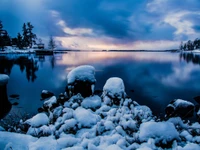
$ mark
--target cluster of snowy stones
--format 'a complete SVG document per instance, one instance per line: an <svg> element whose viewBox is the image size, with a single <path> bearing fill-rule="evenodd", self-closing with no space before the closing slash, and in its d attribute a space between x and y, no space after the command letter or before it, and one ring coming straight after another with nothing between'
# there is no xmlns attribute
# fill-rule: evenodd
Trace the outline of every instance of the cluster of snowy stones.
<svg viewBox="0 0 200 150"><path fill-rule="evenodd" d="M64 149L81 150L85 149L94 150L119 150L123 149L134 150L160 150L164 149L185 150L200 150L200 123L184 123L180 117L171 118L165 121L160 121L153 115L149 107L141 105L134 101L126 95L123 80L116 77L108 79L104 86L102 95L92 95L84 98L81 94L73 94L72 90L70 91L72 96L69 97L66 93L58 97L52 96L44 102L43 109L44 111L39 113L26 121L21 121L17 131L18 133L3 132L4 129L0 127L0 148L25 149ZM87 81L91 79L91 88L94 89L94 68L91 66L81 66L77 69L68 75L68 80L75 86L74 82L77 80ZM80 69L83 76L77 71ZM21 134L25 131L25 135Z"/></svg>

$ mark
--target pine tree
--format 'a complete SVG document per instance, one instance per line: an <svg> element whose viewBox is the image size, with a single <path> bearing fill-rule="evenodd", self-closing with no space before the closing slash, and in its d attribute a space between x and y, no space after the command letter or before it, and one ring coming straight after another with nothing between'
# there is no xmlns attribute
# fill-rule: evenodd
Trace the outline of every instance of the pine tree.
<svg viewBox="0 0 200 150"><path fill-rule="evenodd" d="M20 49L24 48L23 47L23 39L20 33L18 33L17 38L17 47Z"/></svg>
<svg viewBox="0 0 200 150"><path fill-rule="evenodd" d="M33 24L32 26L30 22L28 22L27 24L27 28L28 42L29 45L32 49L32 45L36 43L36 38L37 40L36 36L37 35L32 32L32 31L34 27Z"/></svg>
<svg viewBox="0 0 200 150"><path fill-rule="evenodd" d="M22 28L23 34L22 46L24 47L28 47L29 45L29 40L27 28L25 23L24 23Z"/></svg>
<svg viewBox="0 0 200 150"><path fill-rule="evenodd" d="M9 36L7 31L3 29L3 25L1 20L0 23L0 46L3 51L5 46L10 46L11 44L11 40Z"/></svg>
<svg viewBox="0 0 200 150"><path fill-rule="evenodd" d="M53 50L56 46L54 38L51 36L50 36L48 45L49 49Z"/></svg>
<svg viewBox="0 0 200 150"><path fill-rule="evenodd" d="M181 49L179 50L183 50L183 43L182 40L179 48Z"/></svg>

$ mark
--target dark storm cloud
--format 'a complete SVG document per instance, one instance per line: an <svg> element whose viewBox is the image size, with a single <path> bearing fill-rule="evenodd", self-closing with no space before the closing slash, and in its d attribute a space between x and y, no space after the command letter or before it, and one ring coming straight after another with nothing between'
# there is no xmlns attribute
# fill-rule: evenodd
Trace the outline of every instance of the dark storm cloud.
<svg viewBox="0 0 200 150"><path fill-rule="evenodd" d="M173 40L176 38L174 33L179 29L170 22L166 22L165 18L171 13L186 11L191 12L186 16L182 16L182 21L190 21L194 30L198 32L198 24L199 17L198 13L200 6L200 0L187 0L183 1L175 0L134 0L58 0L60 1L50 0L1 0L0 3L1 8L0 11L0 18L3 22L4 26L12 36L14 36L21 31L22 23L30 21L35 27L35 32L41 36L47 36L52 35L62 37L70 36L71 35L64 31L62 26L58 25L59 20L64 21L67 27L71 29L82 28L91 29L94 33L92 36L104 36L113 38L118 41L120 39L122 43L138 40ZM52 16L52 10L58 13L59 17ZM185 39L190 36L182 33L181 37ZM86 34L84 36L91 36Z"/></svg>

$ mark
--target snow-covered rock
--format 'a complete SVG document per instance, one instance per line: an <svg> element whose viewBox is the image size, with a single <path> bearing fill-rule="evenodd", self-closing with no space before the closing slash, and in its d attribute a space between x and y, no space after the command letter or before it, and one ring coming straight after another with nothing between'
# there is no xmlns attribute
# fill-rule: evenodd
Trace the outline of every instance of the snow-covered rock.
<svg viewBox="0 0 200 150"><path fill-rule="evenodd" d="M81 126L86 127L91 127L97 123L100 119L97 115L94 114L90 111L86 109L80 107L78 108L74 111L74 117L78 122Z"/></svg>
<svg viewBox="0 0 200 150"><path fill-rule="evenodd" d="M46 90L42 90L41 94L41 98L44 99L49 98L55 95L51 92Z"/></svg>
<svg viewBox="0 0 200 150"><path fill-rule="evenodd" d="M125 97L126 93L125 92L125 88L124 83L122 79L117 77L111 77L113 78L109 78L106 82L103 88L103 97L105 97L104 100L105 101L108 101L108 98L107 97L111 98L113 103L117 105L121 104L120 103L120 100ZM107 103L109 102L105 102Z"/></svg>
<svg viewBox="0 0 200 150"><path fill-rule="evenodd" d="M4 74L0 74L0 86L5 85L8 83L9 77L8 75Z"/></svg>
<svg viewBox="0 0 200 150"><path fill-rule="evenodd" d="M176 99L172 101L171 101L169 105L167 106L165 110L167 117L171 117L176 116L185 117L183 118L188 117L194 116L193 115L195 106L194 105L194 104L188 101L180 99Z"/></svg>
<svg viewBox="0 0 200 150"><path fill-rule="evenodd" d="M150 138L153 138L157 140L156 143L161 142L165 144L175 139L179 139L179 134L175 127L172 123L166 122L144 122L146 123L142 123L139 130L139 137L140 141L146 141Z"/></svg>
<svg viewBox="0 0 200 150"><path fill-rule="evenodd" d="M26 123L33 127L39 127L43 125L47 125L49 123L49 119L47 115L44 113L40 113L31 118L24 122Z"/></svg>
<svg viewBox="0 0 200 150"><path fill-rule="evenodd" d="M95 95L94 96L88 97L83 100L81 104L81 106L87 109L96 109L100 107L101 105L101 98L99 96Z"/></svg>
<svg viewBox="0 0 200 150"><path fill-rule="evenodd" d="M81 65L83 66L79 66L74 69L70 71L67 77L68 83L69 84L71 85L72 84L78 80L79 81L87 81L91 83L95 83L96 81L94 74L95 76L95 68L93 66L85 65Z"/></svg>
<svg viewBox="0 0 200 150"><path fill-rule="evenodd" d="M67 77L68 87L68 95L71 96L80 93L83 97L87 97L93 94L94 92L94 85L96 81L95 76L95 68L93 66L87 65L84 65L77 67L70 71Z"/></svg>
<svg viewBox="0 0 200 150"><path fill-rule="evenodd" d="M45 101L43 105L44 108L50 108L55 104L57 103L57 100L55 96L52 96L50 99Z"/></svg>

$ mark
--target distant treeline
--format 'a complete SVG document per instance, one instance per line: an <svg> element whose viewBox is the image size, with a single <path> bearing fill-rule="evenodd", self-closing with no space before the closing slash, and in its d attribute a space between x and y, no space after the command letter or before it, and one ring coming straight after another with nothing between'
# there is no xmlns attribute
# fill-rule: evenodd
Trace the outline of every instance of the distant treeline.
<svg viewBox="0 0 200 150"><path fill-rule="evenodd" d="M191 50L200 49L200 39L197 38L193 41L190 40L184 43L182 41L180 45L180 50Z"/></svg>
<svg viewBox="0 0 200 150"><path fill-rule="evenodd" d="M0 22L0 49L3 50L4 50L5 45L6 46L10 46L14 45L20 49L26 48L28 47L32 48L32 45L36 43L36 38L37 40L36 33L35 35L32 31L34 27L30 22L24 23L22 27L22 34L19 32L16 37L13 38L9 36L8 32L4 29L3 30L3 25L1 20Z"/></svg>

